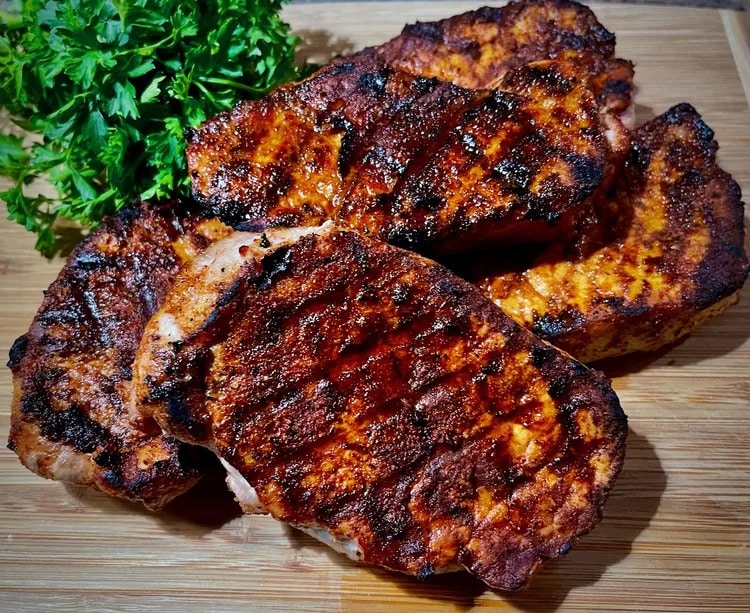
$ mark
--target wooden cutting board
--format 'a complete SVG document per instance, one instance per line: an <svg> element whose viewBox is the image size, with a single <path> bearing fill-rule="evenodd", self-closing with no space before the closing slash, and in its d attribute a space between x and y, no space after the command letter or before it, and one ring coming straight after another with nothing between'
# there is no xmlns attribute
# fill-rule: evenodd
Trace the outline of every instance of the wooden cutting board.
<svg viewBox="0 0 750 613"><path fill-rule="evenodd" d="M602 366L612 378L631 421L626 466L606 507L604 522L566 557L550 563L525 592L507 595L490 591L464 573L423 582L375 569L358 566L304 535L262 517L242 517L220 482L208 481L158 514L89 490L46 481L25 470L9 450L0 448L0 611L83 610L424 611L466 611L475 608L560 611L750 611L750 293L747 288L740 304L674 347L647 357L619 359ZM722 164L750 194L750 58L744 13L605 4L594 7L601 21L618 35L618 54L636 62L638 118L641 122L682 101L690 101L716 131ZM479 6L475 3L445 2L300 4L287 7L286 17L306 40L302 53L318 59L388 40L407 22L438 19ZM0 223L0 353L5 356L14 338L26 331L46 287L62 265L62 260L47 262L34 253L32 236L3 219ZM10 372L0 372L0 431L5 438L9 427Z"/></svg>

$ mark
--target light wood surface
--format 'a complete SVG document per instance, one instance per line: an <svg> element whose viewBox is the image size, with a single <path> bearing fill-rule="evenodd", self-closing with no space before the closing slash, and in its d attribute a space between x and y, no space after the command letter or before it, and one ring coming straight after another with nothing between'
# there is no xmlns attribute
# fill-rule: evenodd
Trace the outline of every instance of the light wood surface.
<svg viewBox="0 0 750 613"><path fill-rule="evenodd" d="M623 359L605 364L631 420L626 466L606 507L604 522L567 556L548 565L525 592L509 595L491 592L464 573L422 582L387 572L358 566L307 537L264 517L242 517L219 480L208 481L158 514L89 490L46 481L25 470L9 450L0 448L0 611L202 610L305 611L465 611L482 608L534 611L750 611L750 291L745 290L740 304L674 347L651 356ZM601 21L618 35L618 54L636 62L638 118L641 122L680 101L690 101L716 131L722 164L750 194L750 127L747 31L738 15L716 11L604 4L595 7ZM308 41L304 53L319 58L387 40L407 22L440 18L472 8L478 3L435 2L300 4L287 7L286 16ZM46 287L61 267L61 260L46 262L33 251L33 237L3 219L0 223L0 353L5 356L13 339L26 331ZM5 438L9 427L10 372L0 372L0 431Z"/></svg>

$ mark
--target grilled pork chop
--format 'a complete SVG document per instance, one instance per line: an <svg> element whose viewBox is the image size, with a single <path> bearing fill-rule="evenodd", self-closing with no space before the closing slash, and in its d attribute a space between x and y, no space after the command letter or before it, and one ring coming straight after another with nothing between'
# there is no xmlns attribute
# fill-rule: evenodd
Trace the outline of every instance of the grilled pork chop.
<svg viewBox="0 0 750 613"><path fill-rule="evenodd" d="M180 272L157 315L148 323L134 367L134 386L138 409L179 439L211 448L229 469L229 481L247 512L265 512L307 531L361 561L423 577L464 566L493 588L514 589L524 585L543 561L567 552L575 541L594 526L623 459L626 419L607 380L524 330L468 284L431 260L328 224L322 228L276 229L263 234L237 233L213 245Z"/></svg>
<svg viewBox="0 0 750 613"><path fill-rule="evenodd" d="M406 26L400 35L374 50L390 65L419 76L437 78L468 89L486 89L499 86L503 77L510 71L537 61L577 54L581 63L587 66L594 90L599 100L601 120L608 128L608 136L617 161L629 150L628 131L634 128L634 110L632 102L633 66L631 62L614 57L615 35L604 28L590 9L580 4L563 0L528 0L521 2L512 2L501 8L486 7L435 22L420 22Z"/></svg>
<svg viewBox="0 0 750 613"><path fill-rule="evenodd" d="M695 327L735 302L748 273L748 260L744 251L743 205L738 184L716 164L717 144L712 131L689 104L681 104L636 130L633 149L623 169L613 195L599 204L595 211L581 222L576 242L546 247L531 265L518 271L508 271L507 253L479 265L467 276L507 313L529 329L586 362L636 351L652 351L691 332Z"/></svg>
<svg viewBox="0 0 750 613"><path fill-rule="evenodd" d="M9 363L14 379L9 447L16 452L25 466L44 477L97 488L110 494L140 501L154 510L193 485L199 479L206 453L165 436L157 429L147 430L131 423L125 408L129 395L132 364L144 327L161 302L168 285L182 263L223 233L224 227L214 221L205 221L175 204L163 207L131 206L103 223L75 249L54 283L50 287L28 332L13 343Z"/></svg>
<svg viewBox="0 0 750 613"><path fill-rule="evenodd" d="M518 67L502 76L496 90L467 90L446 82L417 76L389 67L373 49L327 66L303 83L278 89L263 100L245 102L205 123L193 136L186 152L194 197L227 223L249 221L271 226L316 225L327 219L391 243L421 250L455 251L484 242L542 242L565 234L587 206L591 196L626 148L627 130L618 118L617 129L601 120L600 95L593 87L600 75L591 72L594 60L579 52Z"/></svg>
<svg viewBox="0 0 750 613"><path fill-rule="evenodd" d="M586 52L605 58L614 57L616 36L604 28L590 9L578 3L565 0L527 0L520 2L511 2L500 8L485 7L435 22L419 22L405 26L401 34L375 49L390 64L414 74L446 80L468 89L482 89L490 87L509 70L540 60L556 57L569 51Z"/></svg>

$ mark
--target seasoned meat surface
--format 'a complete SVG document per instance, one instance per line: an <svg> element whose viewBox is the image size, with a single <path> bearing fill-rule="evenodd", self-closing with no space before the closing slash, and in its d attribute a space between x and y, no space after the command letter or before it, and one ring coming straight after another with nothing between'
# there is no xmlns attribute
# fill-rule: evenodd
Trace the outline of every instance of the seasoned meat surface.
<svg viewBox="0 0 750 613"><path fill-rule="evenodd" d="M514 589L523 586L544 561L564 553L599 521L602 504L622 464L627 421L607 380L529 333L502 313L474 287L428 259L328 224L322 227L235 234L215 244L181 271L160 310L148 325L133 370L138 410L181 440L210 447L228 467L231 484L247 511L263 511L309 532L359 560L422 577L464 566L495 589Z"/></svg>
<svg viewBox="0 0 750 613"><path fill-rule="evenodd" d="M587 206L591 195L601 183L614 156L609 127L603 122L590 68L579 54L528 64L504 75L497 90L466 90L445 82L419 77L391 68L371 50L325 67L305 82L280 89L261 101L247 101L205 123L194 135L186 151L195 198L226 222L292 226L317 224L326 219L391 243L423 250L461 250L481 242L539 242L563 235ZM618 149L623 147L618 135L613 141Z"/></svg>
<svg viewBox="0 0 750 613"><path fill-rule="evenodd" d="M439 78L469 89L484 89L492 86L508 71L532 62L556 57L569 51L586 52L605 58L613 57L615 49L615 35L604 28L590 9L580 4L563 0L526 0L522 2L511 2L500 8L485 7L435 22L420 22L406 26L400 35L376 49L389 64L417 75Z"/></svg>
<svg viewBox="0 0 750 613"><path fill-rule="evenodd" d="M615 58L615 35L604 28L590 9L580 4L563 0L528 0L521 2L512 2L501 8L486 7L434 22L423 22L407 25L399 36L376 48L376 52L392 66L419 76L437 78L468 89L486 89L501 86L502 78L510 71L531 63L554 58L576 55L592 77L592 86L599 100L602 120L608 127L613 152L623 155L629 149L628 133L634 126L632 94L633 66L629 61Z"/></svg>
<svg viewBox="0 0 750 613"><path fill-rule="evenodd" d="M27 468L45 477L94 487L113 495L141 501L150 508L158 508L199 480L204 453L164 435L156 428L132 424L126 413L133 359L146 323L159 306L169 283L182 262L222 233L221 223L204 221L174 203L164 207L132 206L104 222L74 250L58 277L45 293L45 298L28 332L15 342L9 356L14 382L9 446Z"/></svg>
<svg viewBox="0 0 750 613"><path fill-rule="evenodd" d="M717 145L712 131L691 106L682 103L641 127L635 134L633 148L612 195L602 200L592 214L581 220L576 242L546 247L531 264L509 272L506 253L485 260L466 275L508 314L539 335L586 362L635 351L652 351L692 331L696 326L733 303L748 274L748 261L744 249L743 205L738 185L716 162Z"/></svg>

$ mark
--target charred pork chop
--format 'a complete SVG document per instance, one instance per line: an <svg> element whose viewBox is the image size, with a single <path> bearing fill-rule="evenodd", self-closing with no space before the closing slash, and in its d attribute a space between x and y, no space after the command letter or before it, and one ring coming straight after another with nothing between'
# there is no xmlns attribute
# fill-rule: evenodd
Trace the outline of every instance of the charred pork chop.
<svg viewBox="0 0 750 613"><path fill-rule="evenodd" d="M589 200L626 148L627 130L620 119L616 129L602 120L601 97L595 88L599 75L592 73L593 60L581 52L521 66L503 75L495 90L468 90L443 81L415 76L387 65L373 49L329 65L304 82L279 89L261 101L247 101L203 124L193 136L186 152L194 197L227 223L257 222L270 226L316 225L327 219L376 238L423 251L458 251L483 242L508 243L547 241L567 234L573 222L588 208Z"/></svg>
<svg viewBox="0 0 750 613"><path fill-rule="evenodd" d="M181 270L157 315L148 323L134 367L134 386L138 409L179 439L213 449L228 469L231 485L247 512L264 512L307 531L356 559L422 577L464 566L495 589L515 589L525 584L542 562L567 552L575 541L594 526L623 460L627 421L607 380L536 337L510 319L470 284L421 256L328 224L320 228L276 229L263 234L237 233L213 245Z"/></svg>
<svg viewBox="0 0 750 613"><path fill-rule="evenodd" d="M522 2L512 2L501 8L486 7L434 22L420 22L406 26L400 35L374 50L390 65L419 76L437 78L468 89L486 89L500 86L503 77L510 71L537 61L577 54L589 73L595 93L599 99L601 120L606 125L613 152L625 155L629 147L627 132L634 127L634 111L632 101L633 64L615 57L615 35L604 28L590 9L580 4L563 0L527 0Z"/></svg>
<svg viewBox="0 0 750 613"><path fill-rule="evenodd" d="M527 0L520 2L511 2L500 8L485 7L435 22L419 22L405 26L401 34L375 49L390 64L414 74L446 80L468 89L483 89L491 86L508 71L532 62L556 57L569 51L586 52L605 58L614 57L616 39L614 34L605 29L590 9L578 3L565 0Z"/></svg>
<svg viewBox="0 0 750 613"><path fill-rule="evenodd" d="M154 510L193 485L199 479L206 453L165 436L157 429L147 430L130 422L125 405L129 399L132 364L144 327L161 302L169 284L183 261L202 249L227 229L214 221L206 221L174 204L163 207L132 206L105 221L75 249L56 280L45 293L45 298L28 332L15 342L9 356L14 382L9 445L26 467L44 477L77 484L93 486L110 494L142 502Z"/></svg>
<svg viewBox="0 0 750 613"><path fill-rule="evenodd" d="M546 247L531 265L510 273L505 252L477 266L468 277L508 314L539 335L586 362L636 351L652 351L692 331L695 327L735 302L748 273L748 260L744 251L743 205L738 184L715 163L717 146L713 133L691 106L682 103L641 127L634 135L634 145L612 197L600 203L595 211L581 222L576 242Z"/></svg>

